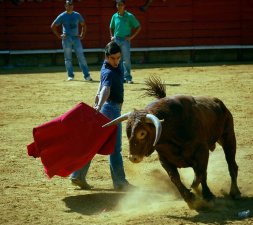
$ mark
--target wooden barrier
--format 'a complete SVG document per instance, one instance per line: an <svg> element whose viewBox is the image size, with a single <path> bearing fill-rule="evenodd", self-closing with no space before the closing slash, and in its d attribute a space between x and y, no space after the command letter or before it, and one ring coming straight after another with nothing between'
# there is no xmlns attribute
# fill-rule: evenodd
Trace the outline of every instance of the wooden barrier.
<svg viewBox="0 0 253 225"><path fill-rule="evenodd" d="M127 0L127 9L135 15L141 23L142 29L140 33L132 43L132 47L137 48L162 47L229 45L253 45L253 1L249 0L215 0L211 1L195 0L154 0L149 9L145 12L140 11L139 7L146 1L142 0ZM52 22L58 14L64 11L64 1L56 1L43 0L42 2L30 1L17 6L13 4L9 1L5 0L0 5L0 50L26 50L61 49L61 43L53 34L50 28ZM85 48L103 48L109 40L109 24L111 17L116 11L113 1L109 0L84 0L80 1L76 1L74 10L78 11L85 17L87 25L87 35L83 42Z"/></svg>

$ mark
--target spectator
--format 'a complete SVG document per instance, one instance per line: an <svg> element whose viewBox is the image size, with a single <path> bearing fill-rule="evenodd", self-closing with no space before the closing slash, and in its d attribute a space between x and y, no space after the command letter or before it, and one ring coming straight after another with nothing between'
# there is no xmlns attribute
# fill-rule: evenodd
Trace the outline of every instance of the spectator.
<svg viewBox="0 0 253 225"><path fill-rule="evenodd" d="M111 119L117 118L120 114L124 96L124 88L123 83L124 79L122 69L119 64L121 57L121 50L119 46L115 42L111 42L106 45L105 50L105 60L101 68L100 83L97 94L95 98L95 104L94 108L99 111L106 116ZM127 190L133 187L126 179L123 165L123 161L121 153L122 147L122 125L118 124L117 136L114 151L109 157L110 170L114 188L116 190ZM76 185L83 189L90 189L91 187L86 181L86 175L89 169L90 163L89 163L79 170L75 171L71 176L72 185Z"/></svg>
<svg viewBox="0 0 253 225"><path fill-rule="evenodd" d="M146 11L153 1L154 0L146 0L146 1L144 5L140 7L140 10L144 12Z"/></svg>
<svg viewBox="0 0 253 225"><path fill-rule="evenodd" d="M83 73L84 79L87 81L92 81L89 71L86 59L84 55L81 40L85 37L86 29L86 25L85 21L81 15L77 12L73 10L73 4L72 0L66 0L65 7L66 11L60 14L53 22L51 26L52 30L57 37L62 40L62 44L64 52L65 64L68 76L68 81L74 80L74 75L72 61L72 47L74 50L76 55L79 62L79 65ZM58 27L62 24L62 35L58 31ZM79 35L79 23L81 26L81 32Z"/></svg>
<svg viewBox="0 0 253 225"><path fill-rule="evenodd" d="M117 11L112 17L110 23L110 30L111 40L115 41L120 47L121 49L122 58L122 62L121 64L124 70L124 79L126 83L132 84L131 65L130 48L131 40L133 40L137 35L140 32L141 28L139 21L136 19L134 15L129 12L125 10L126 4L125 5L125 0L116 0ZM132 34L132 29L134 29L134 31Z"/></svg>
<svg viewBox="0 0 253 225"><path fill-rule="evenodd" d="M146 0L145 4L139 8L141 9L140 10L144 12L146 11L153 1L154 0ZM163 0L164 3L166 0Z"/></svg>

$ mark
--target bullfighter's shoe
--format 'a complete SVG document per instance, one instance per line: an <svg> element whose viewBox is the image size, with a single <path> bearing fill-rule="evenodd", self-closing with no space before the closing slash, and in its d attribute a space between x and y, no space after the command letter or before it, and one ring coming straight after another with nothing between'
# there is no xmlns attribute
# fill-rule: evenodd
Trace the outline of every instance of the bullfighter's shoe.
<svg viewBox="0 0 253 225"><path fill-rule="evenodd" d="M89 185L86 181L82 181L78 179L72 178L71 177L71 181L72 185L77 186L84 190L89 190L93 188L93 186Z"/></svg>
<svg viewBox="0 0 253 225"><path fill-rule="evenodd" d="M128 84L132 84L135 83L131 80L124 79L124 83Z"/></svg>
<svg viewBox="0 0 253 225"><path fill-rule="evenodd" d="M127 182L126 183L120 184L116 186L114 186L114 190L117 191L124 191L122 192L128 191L132 191L136 189L136 186L133 185Z"/></svg>

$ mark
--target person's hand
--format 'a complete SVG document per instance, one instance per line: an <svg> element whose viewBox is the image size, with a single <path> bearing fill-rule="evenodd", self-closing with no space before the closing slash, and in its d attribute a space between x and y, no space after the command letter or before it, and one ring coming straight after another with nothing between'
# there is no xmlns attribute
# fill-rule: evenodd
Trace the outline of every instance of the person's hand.
<svg viewBox="0 0 253 225"><path fill-rule="evenodd" d="M84 35L82 34L80 34L79 37L81 40L84 39Z"/></svg>
<svg viewBox="0 0 253 225"><path fill-rule="evenodd" d="M99 105L95 105L94 108L95 109L97 113L101 110L101 106Z"/></svg>
<svg viewBox="0 0 253 225"><path fill-rule="evenodd" d="M98 93L95 97L94 103L96 104L94 105L97 105L99 101L99 95Z"/></svg>
<svg viewBox="0 0 253 225"><path fill-rule="evenodd" d="M126 36L125 39L127 41L131 41L132 37L131 39L131 36Z"/></svg>
<svg viewBox="0 0 253 225"><path fill-rule="evenodd" d="M98 112L99 112L101 108L102 107L98 105L99 99L99 95L98 93L95 97L94 105L94 109Z"/></svg>
<svg viewBox="0 0 253 225"><path fill-rule="evenodd" d="M113 36L111 36L111 41L114 41L115 39L115 37Z"/></svg>
<svg viewBox="0 0 253 225"><path fill-rule="evenodd" d="M62 38L60 39L64 39L62 40L66 39L66 34L62 34L60 37Z"/></svg>

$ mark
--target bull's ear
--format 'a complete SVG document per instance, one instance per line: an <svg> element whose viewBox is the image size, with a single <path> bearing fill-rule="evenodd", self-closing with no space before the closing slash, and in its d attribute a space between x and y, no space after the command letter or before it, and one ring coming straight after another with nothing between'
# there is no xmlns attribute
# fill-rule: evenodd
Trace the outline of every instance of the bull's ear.
<svg viewBox="0 0 253 225"><path fill-rule="evenodd" d="M127 112L129 113L124 114L119 117L118 117L115 119L103 125L102 127L106 127L110 126L115 125L123 121L128 119L128 118L131 113L132 112Z"/></svg>

